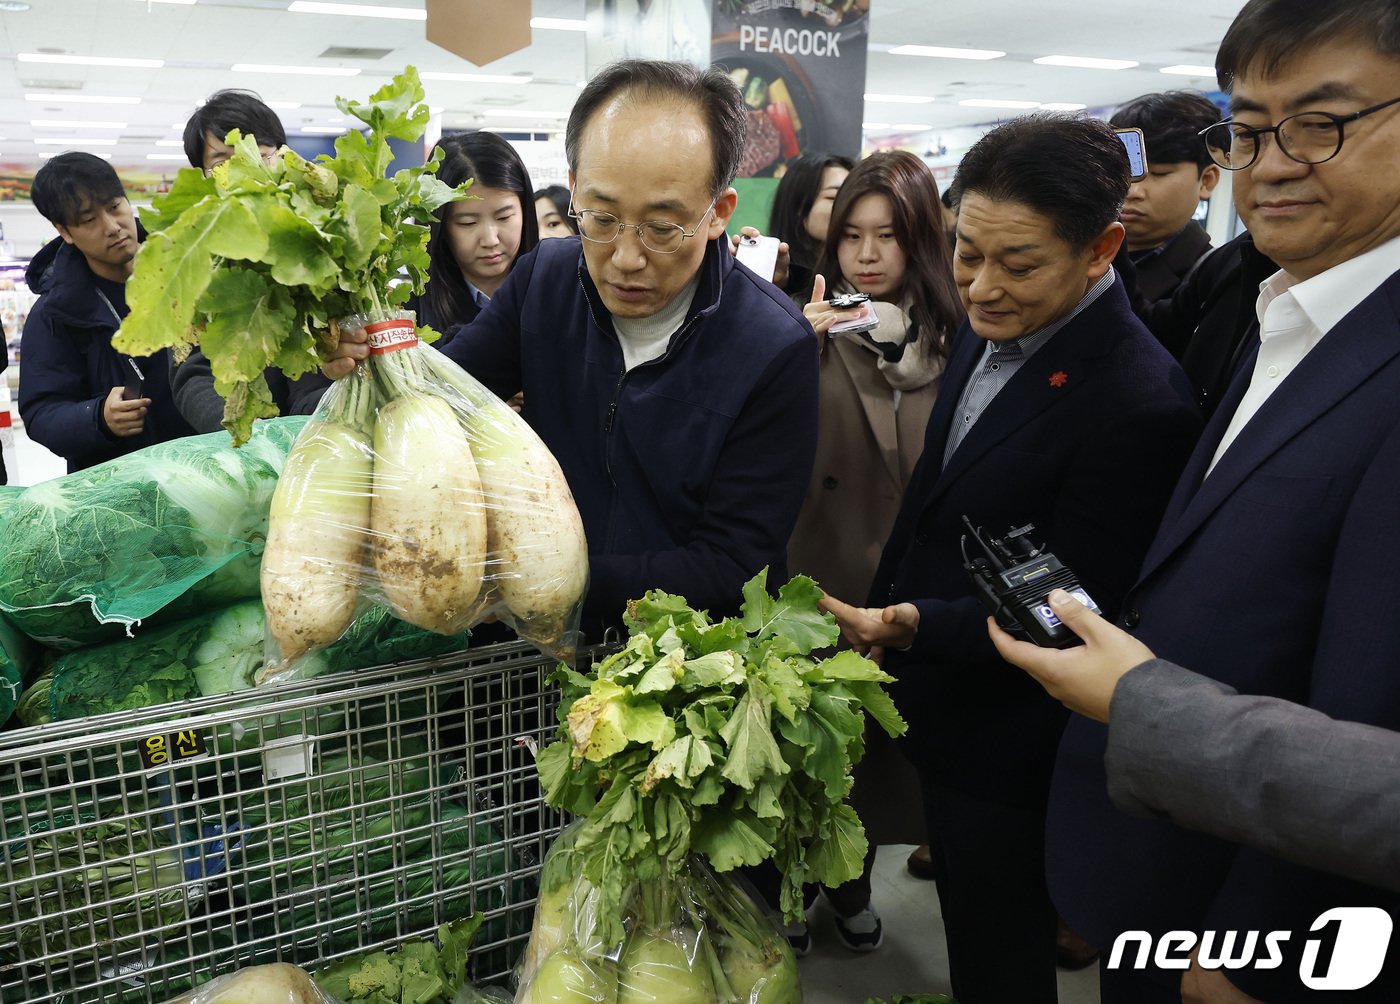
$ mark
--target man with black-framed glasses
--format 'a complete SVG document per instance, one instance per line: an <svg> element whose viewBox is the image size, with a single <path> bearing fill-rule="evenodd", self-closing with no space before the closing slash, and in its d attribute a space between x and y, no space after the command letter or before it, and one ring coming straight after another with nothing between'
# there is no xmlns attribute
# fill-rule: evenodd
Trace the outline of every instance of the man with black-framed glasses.
<svg viewBox="0 0 1400 1004"><path fill-rule="evenodd" d="M733 259L724 232L738 199L731 185L744 147L746 119L742 96L726 72L670 62L630 61L608 65L582 90L565 130L573 216L582 236L547 241L519 260L488 306L445 347L443 352L504 398L524 390L523 415L558 458L583 517L591 554L586 626L618 622L627 601L655 587L686 596L694 606L722 614L738 608L743 583L766 565L775 584L785 580L786 547L811 476L817 424L817 343L809 325L786 296ZM367 350L352 331L325 373L343 377Z"/></svg>
<svg viewBox="0 0 1400 1004"><path fill-rule="evenodd" d="M1231 119L1205 131L1220 136L1215 162L1233 173L1235 202L1256 247L1279 267L1257 287L1257 328L1183 476L1118 623L1158 657L1190 668L1243 694L1282 698L1342 720L1400 730L1400 620L1382 587L1400 563L1400 45L1400 6L1392 0L1249 0L1228 31L1216 59L1219 82L1231 97ZM1322 990L1349 990L1354 1001L1400 1001L1400 939L1343 945L1343 931L1313 926L1327 911L1344 906L1400 922L1400 897L1155 820L1131 819L1112 808L1104 773L1105 727L1075 717L1060 747L1047 830L1047 858L1052 896L1067 921L1120 965L1102 971L1103 1004L1170 1001L1291 1004ZM1145 931L1158 942L1169 930L1193 935L1180 953L1159 950L1143 969L1134 966L1135 951L1110 952L1121 935ZM1144 651L1093 643L1057 657L1063 671L1125 673L1108 652ZM1166 704L1160 712L1185 743L1205 741ZM1244 795L1273 798L1247 768L1234 781ZM1316 820L1320 838L1354 825L1344 817ZM1283 932L1284 939L1265 949L1266 932Z"/></svg>

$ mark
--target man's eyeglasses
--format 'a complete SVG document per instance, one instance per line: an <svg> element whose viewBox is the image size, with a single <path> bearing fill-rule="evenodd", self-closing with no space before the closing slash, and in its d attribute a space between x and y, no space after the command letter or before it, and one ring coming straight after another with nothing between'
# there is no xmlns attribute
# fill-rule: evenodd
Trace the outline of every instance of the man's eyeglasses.
<svg viewBox="0 0 1400 1004"><path fill-rule="evenodd" d="M624 229L635 229L644 247L656 253L669 254L679 251L685 239L693 237L715 207L715 201L711 203L693 229L687 230L678 224L662 221L650 221L639 224L626 224L613 214L594 210L575 210L570 200L569 216L577 221L581 237L595 243L613 243Z"/></svg>
<svg viewBox="0 0 1400 1004"><path fill-rule="evenodd" d="M1306 112L1287 117L1273 126L1258 128L1228 120L1213 124L1200 132L1212 161L1226 170L1237 171L1249 167L1258 158L1263 137L1272 134L1283 154L1298 162L1313 165L1329 161L1339 153L1343 145L1345 125L1400 102L1398 97L1348 115L1340 115L1324 112Z"/></svg>

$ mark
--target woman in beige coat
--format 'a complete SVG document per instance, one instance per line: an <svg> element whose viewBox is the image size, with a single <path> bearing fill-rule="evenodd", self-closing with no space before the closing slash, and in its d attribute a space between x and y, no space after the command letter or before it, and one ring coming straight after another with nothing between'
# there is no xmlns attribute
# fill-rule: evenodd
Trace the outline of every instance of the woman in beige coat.
<svg viewBox="0 0 1400 1004"><path fill-rule="evenodd" d="M789 546L789 569L812 577L833 595L866 596L906 487L922 449L949 342L962 318L935 179L917 155L899 151L874 154L854 167L837 196L811 296L804 310L821 343L819 436L816 463L803 508ZM880 729L868 729L866 758L858 768L852 798L870 837L870 854L862 877L828 893L842 941L852 950L869 951L879 946L883 928L870 900L870 869L877 844L924 842L917 774ZM859 316L859 311L838 309L827 300L825 276L832 277L832 293L866 293L879 324L866 332L831 333L833 325ZM793 932L800 948L805 932Z"/></svg>

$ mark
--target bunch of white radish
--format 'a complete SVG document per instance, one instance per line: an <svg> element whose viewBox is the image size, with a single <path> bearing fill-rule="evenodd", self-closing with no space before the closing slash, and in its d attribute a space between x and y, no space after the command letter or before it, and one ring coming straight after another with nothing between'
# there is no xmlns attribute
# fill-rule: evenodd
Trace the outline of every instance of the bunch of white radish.
<svg viewBox="0 0 1400 1004"><path fill-rule="evenodd" d="M273 499L261 571L262 589L271 643L263 680L280 677L298 658L341 637L367 602L383 602L397 618L443 635L457 633L495 615L547 651L570 661L588 572L587 548L581 519L558 462L520 416L441 354L418 343L409 314L401 313L386 321L346 320L369 331L371 357L329 391L294 446Z"/></svg>
<svg viewBox="0 0 1400 1004"><path fill-rule="evenodd" d="M622 878L624 911L622 942L609 944L602 933L599 891L566 860L580 831L577 825L565 830L547 857L532 932L519 972L520 986L514 1004L801 1004L802 996L796 962L788 942L728 875L716 874L694 855L676 872Z"/></svg>

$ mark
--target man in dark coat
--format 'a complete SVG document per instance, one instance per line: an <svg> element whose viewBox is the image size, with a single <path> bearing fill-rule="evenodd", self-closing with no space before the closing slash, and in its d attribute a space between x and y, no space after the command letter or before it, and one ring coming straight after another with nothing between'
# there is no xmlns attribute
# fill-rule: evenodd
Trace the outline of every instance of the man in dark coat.
<svg viewBox="0 0 1400 1004"><path fill-rule="evenodd" d="M54 157L39 169L31 189L35 207L60 233L32 261L25 275L31 290L40 294L26 320L21 341L22 374L18 406L28 437L66 460L70 473L146 446L193 433L175 408L170 394L168 350L137 359L118 353L110 343L127 311L124 290L142 236L118 176L109 164L94 155L74 152Z"/></svg>
<svg viewBox="0 0 1400 1004"><path fill-rule="evenodd" d="M1225 35L1216 63L1221 86L1231 94L1232 114L1222 165L1234 171L1234 196L1257 249L1280 266L1256 293L1258 332L1184 471L1154 542L1117 620L1152 652L1245 694L1284 699L1341 720L1400 730L1400 619L1388 612L1385 586L1400 559L1395 500L1400 496L1400 47L1400 8L1391 0L1249 0ZM1317 990L1348 990L1353 1001L1400 1001L1400 948L1388 932L1400 915L1400 896L1288 862L1267 852L1180 829L1167 821L1129 818L1111 805L1104 772L1106 733L1101 725L1076 716L1066 730L1056 766L1047 830L1048 872L1056 904L1074 927L1105 952L1122 937L1160 940L1171 931L1184 951L1156 951L1142 968L1106 957L1101 986L1104 1004L1191 1000L1284 1004L1313 999ZM1362 952L1326 917L1342 907L1383 921L1387 934ZM1262 931L1280 933L1278 956L1262 947ZM1235 959L1221 967L1222 940L1232 933ZM1326 821L1340 833L1350 820Z"/></svg>
<svg viewBox="0 0 1400 1004"><path fill-rule="evenodd" d="M920 769L955 995L962 1004L1051 1004L1056 998L1056 921L1044 877L1044 813L1054 753L1067 714L1028 679L1000 659L986 635L985 613L962 566L963 515L994 535L1033 522L1036 538L1072 568L1100 607L1115 611L1137 571L1172 486L1199 432L1200 421L1179 366L1134 316L1111 262L1124 236L1117 216L1130 181L1126 153L1106 123L1052 116L1032 116L998 127L977 143L961 163L953 188L959 211L954 269L968 318L955 340L919 462L883 556L867 610L826 600L855 647L880 647L886 668L898 678L894 696L910 725L910 754Z"/></svg>
<svg viewBox="0 0 1400 1004"><path fill-rule="evenodd" d="M523 416L557 457L582 516L589 543L590 585L584 608L592 624L619 621L627 601L654 587L685 596L697 607L725 613L738 608L743 583L767 565L772 583L785 581L786 548L806 491L816 449L818 352L813 330L786 295L733 259L724 230L738 199L731 185L742 152L746 125L742 95L724 72L656 61L629 61L608 66L579 94L565 135L580 238L549 239L521 258L482 312L446 345L443 353L503 397L524 389ZM369 352L361 331L348 331L326 374L340 377Z"/></svg>
<svg viewBox="0 0 1400 1004"><path fill-rule="evenodd" d="M1221 119L1215 104L1199 92L1175 91L1142 95L1117 108L1109 122L1116 128L1142 130L1147 154L1147 176L1132 183L1121 216L1126 232L1126 246L1135 266L1137 291L1149 303L1168 298L1211 248L1210 236L1193 218L1201 202L1210 197L1220 178L1220 168L1212 162L1198 133Z"/></svg>

